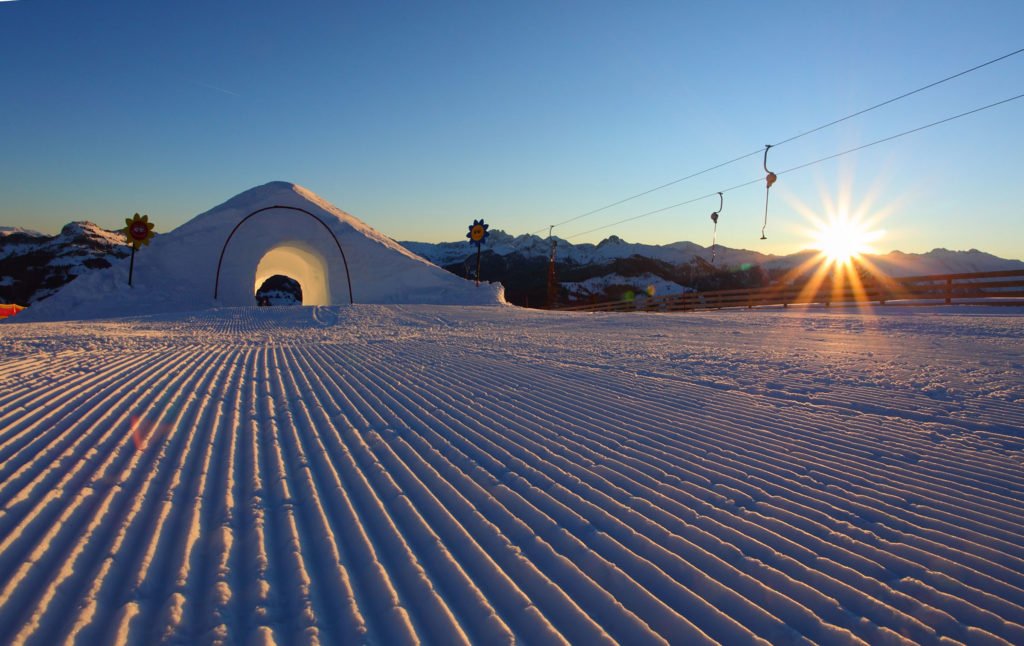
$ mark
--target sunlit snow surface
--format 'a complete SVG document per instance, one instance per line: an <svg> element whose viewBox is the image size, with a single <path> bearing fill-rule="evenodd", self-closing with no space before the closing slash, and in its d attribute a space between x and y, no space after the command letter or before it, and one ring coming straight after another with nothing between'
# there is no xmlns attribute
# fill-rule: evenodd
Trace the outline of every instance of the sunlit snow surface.
<svg viewBox="0 0 1024 646"><path fill-rule="evenodd" d="M250 308L104 322L0 325L0 643L211 642L346 643L569 642L779 643L1024 642L1024 311L1003 309L779 310L692 314L553 314L501 307L359 306L336 308Z"/></svg>

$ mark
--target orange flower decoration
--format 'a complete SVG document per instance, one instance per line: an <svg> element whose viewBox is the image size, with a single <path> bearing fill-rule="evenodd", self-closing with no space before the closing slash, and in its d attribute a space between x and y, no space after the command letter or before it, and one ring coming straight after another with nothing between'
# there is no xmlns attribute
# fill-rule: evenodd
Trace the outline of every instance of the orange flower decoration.
<svg viewBox="0 0 1024 646"><path fill-rule="evenodd" d="M128 243L137 249L143 244L148 246L154 235L153 232L154 224L148 221L148 215L140 215L136 213L132 218L125 218L126 226L123 230L127 238Z"/></svg>

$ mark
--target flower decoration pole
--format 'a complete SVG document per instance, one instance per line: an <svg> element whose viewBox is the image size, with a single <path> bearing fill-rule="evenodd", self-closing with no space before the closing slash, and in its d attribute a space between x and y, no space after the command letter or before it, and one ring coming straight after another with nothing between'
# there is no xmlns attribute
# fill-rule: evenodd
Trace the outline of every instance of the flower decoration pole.
<svg viewBox="0 0 1024 646"><path fill-rule="evenodd" d="M125 219L126 225L122 231L126 234L127 241L132 247L128 285L132 286L135 252L143 244L148 246L154 234L153 233L154 224L149 222L148 215L140 215L136 212L133 217Z"/></svg>
<svg viewBox="0 0 1024 646"><path fill-rule="evenodd" d="M469 230L466 236L469 240L471 244L476 244L477 248L476 286L480 285L481 264L481 247L488 235L488 231L489 225L486 224L483 219L478 220L474 220L472 225L469 226Z"/></svg>

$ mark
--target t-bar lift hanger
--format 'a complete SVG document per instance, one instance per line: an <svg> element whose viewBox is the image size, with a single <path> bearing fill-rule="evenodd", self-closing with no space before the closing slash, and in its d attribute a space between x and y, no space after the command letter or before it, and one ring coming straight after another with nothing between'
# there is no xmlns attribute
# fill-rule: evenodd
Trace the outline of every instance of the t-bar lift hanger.
<svg viewBox="0 0 1024 646"><path fill-rule="evenodd" d="M769 144L765 146L763 166L766 173L766 195L764 221L762 232L761 240L767 239L765 233L767 223L768 209L768 199L770 189L777 179L777 175L767 168L767 161L768 151L773 146Z"/></svg>
<svg viewBox="0 0 1024 646"><path fill-rule="evenodd" d="M713 265L715 260L717 232L717 224L721 210L722 212L724 201L722 192L718 192L718 194L720 201L719 209L711 213L710 217L714 224L712 252L712 257L711 261Z"/></svg>

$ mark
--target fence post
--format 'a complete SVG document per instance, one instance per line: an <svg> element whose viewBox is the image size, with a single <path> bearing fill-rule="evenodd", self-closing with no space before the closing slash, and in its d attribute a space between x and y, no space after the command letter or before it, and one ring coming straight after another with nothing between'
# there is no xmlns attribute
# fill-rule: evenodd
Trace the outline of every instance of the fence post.
<svg viewBox="0 0 1024 646"><path fill-rule="evenodd" d="M945 295L945 304L951 304L952 292L952 277L946 278Z"/></svg>

